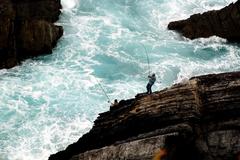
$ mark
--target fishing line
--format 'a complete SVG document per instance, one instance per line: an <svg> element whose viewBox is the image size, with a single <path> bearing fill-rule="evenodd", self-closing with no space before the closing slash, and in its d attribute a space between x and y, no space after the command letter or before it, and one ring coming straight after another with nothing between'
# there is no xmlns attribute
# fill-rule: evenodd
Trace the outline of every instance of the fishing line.
<svg viewBox="0 0 240 160"><path fill-rule="evenodd" d="M106 97L108 101L109 104L111 101L105 90L98 79L95 77L95 74L94 77L95 81L96 80L100 88Z"/></svg>
<svg viewBox="0 0 240 160"><path fill-rule="evenodd" d="M150 65L149 57L146 47L143 45L145 44L140 43L143 47L145 51L145 52L147 58L148 66L149 76L151 72Z"/></svg>

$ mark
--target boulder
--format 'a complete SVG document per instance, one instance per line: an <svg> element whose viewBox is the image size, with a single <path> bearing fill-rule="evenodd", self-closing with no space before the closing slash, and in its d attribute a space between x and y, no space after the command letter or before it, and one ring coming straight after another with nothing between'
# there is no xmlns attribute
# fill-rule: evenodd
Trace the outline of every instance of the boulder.
<svg viewBox="0 0 240 160"><path fill-rule="evenodd" d="M35 1L31 0L24 0L20 1L16 0L0 0L0 68L10 68L20 63L21 60L27 58L44 54L51 53L52 48L56 45L57 41L63 34L63 28L52 23L59 19L60 11L61 7L60 0L39 0Z"/></svg>
<svg viewBox="0 0 240 160"><path fill-rule="evenodd" d="M170 22L168 26L168 29L173 30L175 30L179 32L184 36L191 39L200 38L202 37L205 38L216 35L217 36L227 39L229 41L239 42L240 40L240 0L239 0L235 3L233 3L228 6L224 7L223 9L210 11L206 12L202 14L195 14L191 16L187 19L178 21Z"/></svg>

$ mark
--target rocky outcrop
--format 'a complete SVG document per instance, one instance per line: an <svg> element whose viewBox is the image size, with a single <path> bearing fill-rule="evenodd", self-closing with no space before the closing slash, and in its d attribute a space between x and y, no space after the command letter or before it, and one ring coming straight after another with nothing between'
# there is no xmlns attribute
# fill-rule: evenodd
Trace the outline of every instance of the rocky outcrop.
<svg viewBox="0 0 240 160"><path fill-rule="evenodd" d="M58 39L62 36L63 32L62 27L54 25L53 22L57 21L60 14L61 5L59 0L35 0L37 1L29 0L0 0L0 68L10 68L18 64L22 60L26 58L35 56L43 54L51 53L52 49L56 44Z"/></svg>
<svg viewBox="0 0 240 160"><path fill-rule="evenodd" d="M86 134L75 143L69 146L65 150L50 156L49 160L110 160L115 159L122 160L126 159L131 160L145 160L158 159L161 152L166 151L165 159L170 160L233 160L238 158L240 147L240 72L232 72L234 73L215 74L191 78L188 82L174 85L170 88L151 94L153 95L139 94L134 99L124 100L120 101L118 105L110 109L110 111L100 114L89 133Z"/></svg>
<svg viewBox="0 0 240 160"><path fill-rule="evenodd" d="M220 10L215 10L206 12L202 14L196 14L185 20L182 20L169 23L168 28L168 29L172 30L176 30L183 34L186 37L192 39L203 37L205 38L208 37L215 35L220 37L225 38L230 41L235 41L240 42L240 0L237 1L237 2L233 4L233 3L226 7Z"/></svg>

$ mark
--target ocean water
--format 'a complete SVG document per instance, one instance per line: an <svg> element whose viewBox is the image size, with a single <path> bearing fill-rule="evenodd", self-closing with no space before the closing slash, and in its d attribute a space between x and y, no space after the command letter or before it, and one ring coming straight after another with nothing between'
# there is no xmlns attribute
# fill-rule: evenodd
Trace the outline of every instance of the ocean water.
<svg viewBox="0 0 240 160"><path fill-rule="evenodd" d="M62 0L63 9L61 17L57 24L64 26L65 32L52 54L24 61L20 66L7 70L0 70L0 160L47 160L50 154L60 151L75 141L83 134L90 130L95 119L99 113L109 110L107 99L98 83L100 83L111 100L132 98L138 93L145 92L148 72L156 72L158 81L152 90L159 90L197 75L240 70L240 45L227 43L224 39L213 37L206 39L189 40L172 31L167 31L167 24L171 21L189 17L193 13L200 13L212 9L218 9L237 0L146 0ZM150 65L148 66L147 54L149 58Z"/></svg>

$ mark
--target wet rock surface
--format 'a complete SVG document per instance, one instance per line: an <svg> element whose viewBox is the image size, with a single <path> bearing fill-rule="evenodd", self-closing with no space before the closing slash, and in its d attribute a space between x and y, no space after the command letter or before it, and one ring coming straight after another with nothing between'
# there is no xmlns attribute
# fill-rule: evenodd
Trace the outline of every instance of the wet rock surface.
<svg viewBox="0 0 240 160"><path fill-rule="evenodd" d="M125 159L132 160L149 160L156 156L161 149L165 149L168 153L164 158L170 160L225 160L236 159L240 149L240 72L232 72L234 73L215 74L191 78L188 82L182 83L152 94L153 95L139 94L134 99L124 100L120 101L118 106L111 108L110 111L100 114L89 133L86 134L75 143L69 146L65 150L50 156L49 160L86 160L90 159L99 160Z"/></svg>
<svg viewBox="0 0 240 160"><path fill-rule="evenodd" d="M226 7L220 10L215 10L206 12L202 14L195 14L191 16L187 19L173 22L169 22L168 29L173 30L175 30L179 32L184 36L191 39L200 38L202 37L205 38L216 35L220 37L225 38L230 41L239 42L240 42L240 1L238 0L237 2L233 4L233 3Z"/></svg>
<svg viewBox="0 0 240 160"><path fill-rule="evenodd" d="M61 5L59 0L39 0L35 1L31 0L24 0L20 1L14 0L0 0L0 64L0 68L9 68L13 67L19 63L23 59L44 54L51 53L52 49L56 44L58 39L62 36L63 32L62 27L54 25L53 22L57 21L60 14Z"/></svg>

